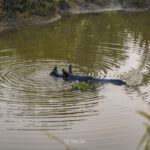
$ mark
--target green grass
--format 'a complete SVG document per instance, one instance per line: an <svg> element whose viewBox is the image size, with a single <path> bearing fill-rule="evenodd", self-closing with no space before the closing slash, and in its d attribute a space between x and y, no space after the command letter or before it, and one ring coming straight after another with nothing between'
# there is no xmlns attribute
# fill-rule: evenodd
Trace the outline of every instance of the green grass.
<svg viewBox="0 0 150 150"><path fill-rule="evenodd" d="M3 11L5 11L8 16L13 16L18 14L19 13L27 13L31 15L34 15L47 16L55 12L56 10L57 12L57 6L59 2L59 0L1 0L1 4Z"/></svg>
<svg viewBox="0 0 150 150"><path fill-rule="evenodd" d="M146 127L146 130L140 142L140 146L144 144L144 150L150 150L150 114L148 114L142 111L139 111L140 114L145 117L148 121L148 123L145 123Z"/></svg>
<svg viewBox="0 0 150 150"><path fill-rule="evenodd" d="M73 88L78 90L85 91L89 89L95 89L96 87L96 85L92 83L91 84L89 79L88 83L83 82L79 82L75 83L76 84L72 86Z"/></svg>
<svg viewBox="0 0 150 150"><path fill-rule="evenodd" d="M69 8L70 8L69 2L72 2L80 4L78 5L85 3L85 4L88 2L96 4L102 6L106 6L110 4L111 2L111 0L0 0L0 4L3 11L7 13L5 14L10 17L15 16L16 16L21 13L25 13L31 15L48 16L53 14L57 12L59 12L59 10L65 10ZM129 6L134 7L143 7L150 6L150 0L119 0L121 4L125 3Z"/></svg>

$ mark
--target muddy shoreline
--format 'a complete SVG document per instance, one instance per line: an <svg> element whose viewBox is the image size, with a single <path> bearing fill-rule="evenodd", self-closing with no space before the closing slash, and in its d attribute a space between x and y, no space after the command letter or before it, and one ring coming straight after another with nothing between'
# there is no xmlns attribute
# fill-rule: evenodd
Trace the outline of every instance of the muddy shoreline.
<svg viewBox="0 0 150 150"><path fill-rule="evenodd" d="M85 14L90 13L96 13L106 11L120 10L127 11L143 11L150 10L149 8L142 9L132 8L123 8L119 5L112 6L106 7L101 7L95 4L91 3L87 3L83 5L81 5L71 4L71 8L70 8L66 10L62 10L58 13L57 13L52 16L47 17L35 16L25 16L19 17L16 19L12 18L8 18L4 16L6 15L0 14L0 32L5 31L3 30L8 30L18 28L25 26L36 25L46 24L58 21L59 20L65 15Z"/></svg>
<svg viewBox="0 0 150 150"><path fill-rule="evenodd" d="M0 17L0 32L4 31L5 30L13 29L23 27L23 26L38 25L45 24L55 22L61 19L61 15L57 14L53 15L55 16L46 17L34 16L27 17L29 18L26 17L14 19L13 18L9 19L3 16Z"/></svg>

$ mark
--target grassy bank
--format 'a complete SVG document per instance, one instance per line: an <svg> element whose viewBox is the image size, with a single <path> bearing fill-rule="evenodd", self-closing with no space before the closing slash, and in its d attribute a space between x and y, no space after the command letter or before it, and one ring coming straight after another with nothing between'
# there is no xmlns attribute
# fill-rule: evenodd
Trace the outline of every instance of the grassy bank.
<svg viewBox="0 0 150 150"><path fill-rule="evenodd" d="M94 4L102 7L109 6L111 2L116 1L118 0L116 0L0 0L0 8L3 13L5 13L6 16L11 17L17 16L21 14L29 15L48 16L58 13L62 10L66 10L71 8L75 6L71 4L73 3L79 6L83 6L82 5L86 6L87 5L88 7L88 3ZM119 0L117 1L124 7L137 7L141 8L148 7L150 6L150 0Z"/></svg>
<svg viewBox="0 0 150 150"><path fill-rule="evenodd" d="M57 1L55 0L1 0L1 8L2 10L5 14L6 15L10 17L12 16L16 16L20 14L25 14L34 15L45 16L55 13L57 10Z"/></svg>
<svg viewBox="0 0 150 150"><path fill-rule="evenodd" d="M129 8L136 7L141 8L145 8L149 7L150 9L150 0L0 0L0 31L7 29L21 26L25 24L40 24L52 22L57 20L60 19L62 14L65 13L79 13L97 11L103 8L111 6L111 3L114 2L114 4L120 3L123 7Z"/></svg>
<svg viewBox="0 0 150 150"><path fill-rule="evenodd" d="M98 6L104 7L109 5L111 1L112 0L0 0L0 31L12 27L10 26L16 27L21 26L25 24L36 24L47 23L60 19L62 14L72 12L74 8L78 8L77 9L79 12L83 10L89 11L91 6L90 4L95 4L93 5L100 7ZM96 8L92 6L92 10L94 10Z"/></svg>
<svg viewBox="0 0 150 150"><path fill-rule="evenodd" d="M85 3L94 3L98 5L103 6L109 5L109 4L111 0L0 0L1 8L2 11L5 12L6 15L10 17L12 16L16 16L20 14L36 15L41 16L47 16L57 13L61 12L59 11L61 10L66 10L72 7L71 3L77 3L75 4L81 5Z"/></svg>

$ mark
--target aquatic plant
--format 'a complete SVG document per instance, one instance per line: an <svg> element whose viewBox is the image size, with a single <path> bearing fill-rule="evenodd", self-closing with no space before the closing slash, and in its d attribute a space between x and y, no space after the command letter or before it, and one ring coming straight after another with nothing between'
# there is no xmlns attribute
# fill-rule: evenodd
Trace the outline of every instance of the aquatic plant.
<svg viewBox="0 0 150 150"><path fill-rule="evenodd" d="M90 83L90 79L87 83L83 82L76 82L74 86L73 84L73 88L84 91L90 88L91 89L95 89L96 87L96 85L92 83Z"/></svg>
<svg viewBox="0 0 150 150"><path fill-rule="evenodd" d="M145 123L146 127L146 130L141 140L140 145L140 146L144 144L145 144L144 149L145 150L150 150L150 118L150 114L148 114L142 111L139 111L140 114L146 118L149 122L149 123Z"/></svg>

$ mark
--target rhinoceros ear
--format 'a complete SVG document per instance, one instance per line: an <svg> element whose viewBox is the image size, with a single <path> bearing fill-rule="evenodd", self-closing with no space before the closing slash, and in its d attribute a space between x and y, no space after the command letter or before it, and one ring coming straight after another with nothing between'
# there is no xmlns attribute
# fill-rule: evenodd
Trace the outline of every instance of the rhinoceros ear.
<svg viewBox="0 0 150 150"><path fill-rule="evenodd" d="M62 69L64 79L65 78L67 78L71 75L64 70L66 69Z"/></svg>
<svg viewBox="0 0 150 150"><path fill-rule="evenodd" d="M69 65L69 73L72 74L72 65Z"/></svg>
<svg viewBox="0 0 150 150"><path fill-rule="evenodd" d="M56 76L54 75L58 74L58 72L57 67L54 67L54 68L50 74L52 76Z"/></svg>
<svg viewBox="0 0 150 150"><path fill-rule="evenodd" d="M58 66L54 67L53 71L57 71L58 73L57 67Z"/></svg>

